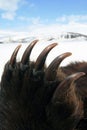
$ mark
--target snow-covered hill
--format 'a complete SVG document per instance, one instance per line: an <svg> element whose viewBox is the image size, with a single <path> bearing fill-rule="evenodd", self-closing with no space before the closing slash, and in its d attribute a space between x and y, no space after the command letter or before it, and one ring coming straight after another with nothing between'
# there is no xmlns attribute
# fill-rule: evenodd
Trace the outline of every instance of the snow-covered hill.
<svg viewBox="0 0 87 130"><path fill-rule="evenodd" d="M58 40L58 41L73 40L87 40L87 35L79 33L71 32L62 32L55 35L54 34L50 34L46 35L42 33L41 35L34 35L36 36L31 35L28 33L24 33L26 32L22 33L8 33L2 34L4 33L0 34L0 43L17 43L15 42L23 43L27 43L31 41L31 40L38 39L42 39L40 40L45 39L47 41Z"/></svg>

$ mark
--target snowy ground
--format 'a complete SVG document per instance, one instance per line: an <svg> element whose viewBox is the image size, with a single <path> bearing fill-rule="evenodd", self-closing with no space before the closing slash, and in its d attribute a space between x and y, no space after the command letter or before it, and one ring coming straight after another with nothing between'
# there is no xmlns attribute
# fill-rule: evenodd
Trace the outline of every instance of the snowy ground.
<svg viewBox="0 0 87 130"><path fill-rule="evenodd" d="M64 60L61 64L63 66L71 62L72 61L87 61L87 41L71 41L67 40L69 41L61 41L57 44L59 45L57 46L53 49L51 51L48 56L46 60L46 64L49 65L50 62L57 56L63 53L68 52L72 52L72 55ZM14 49L18 44L19 46L19 43L7 43L5 44L0 44L0 80L1 78L1 77L5 63L9 60ZM36 60L36 59L42 50L48 45L54 42L50 41L52 42L44 41L39 41L38 44L35 45L31 54L31 60ZM17 60L20 60L25 49L28 45L28 43L24 43L24 45L22 42L22 46L20 50L19 51L17 58Z"/></svg>

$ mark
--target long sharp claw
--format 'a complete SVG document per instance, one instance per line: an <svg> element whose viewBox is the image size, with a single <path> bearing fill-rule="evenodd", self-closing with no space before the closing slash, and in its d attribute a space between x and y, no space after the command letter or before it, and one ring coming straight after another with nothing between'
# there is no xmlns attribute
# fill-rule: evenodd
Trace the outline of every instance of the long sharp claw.
<svg viewBox="0 0 87 130"><path fill-rule="evenodd" d="M18 45L15 49L10 59L10 65L13 66L14 66L14 65L16 61L16 57L19 50L21 46L22 45Z"/></svg>
<svg viewBox="0 0 87 130"><path fill-rule="evenodd" d="M39 40L34 40L33 43L32 41L30 45L29 43L29 45L26 49L22 57L21 62L22 64L26 64L28 61L30 57L31 52L33 48L38 41Z"/></svg>
<svg viewBox="0 0 87 130"><path fill-rule="evenodd" d="M56 43L54 43L50 45L45 48L38 57L36 61L35 70L41 70L43 68L46 58L48 54L51 50L52 49L58 44Z"/></svg>
<svg viewBox="0 0 87 130"><path fill-rule="evenodd" d="M75 82L77 79L79 79L81 76L84 76L85 74L84 72L78 72L69 76L66 79L60 83L60 85L56 89L54 93L53 99L56 99L57 97L62 97L60 95L64 95L64 93L66 93L68 89L71 87L71 86L74 87L74 86L72 86L72 83ZM74 88L73 89L74 89Z"/></svg>
<svg viewBox="0 0 87 130"><path fill-rule="evenodd" d="M51 63L46 70L46 78L49 82L50 81L54 80L57 72L57 70L60 64L64 59L72 54L73 53L67 52L65 53L64 53L56 57Z"/></svg>

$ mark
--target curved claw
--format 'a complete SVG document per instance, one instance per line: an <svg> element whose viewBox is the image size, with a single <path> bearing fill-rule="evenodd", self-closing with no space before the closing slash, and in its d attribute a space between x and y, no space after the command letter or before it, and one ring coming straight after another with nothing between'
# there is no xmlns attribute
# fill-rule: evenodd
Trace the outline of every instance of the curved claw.
<svg viewBox="0 0 87 130"><path fill-rule="evenodd" d="M29 45L26 49L22 57L21 62L22 64L26 64L28 61L30 57L31 52L33 48L38 41L39 40L34 40L33 43L32 41L30 45L29 43Z"/></svg>
<svg viewBox="0 0 87 130"><path fill-rule="evenodd" d="M36 61L35 70L41 70L43 68L46 58L48 54L51 50L52 49L57 45L57 43L53 43L53 44L47 46L41 53L38 57Z"/></svg>
<svg viewBox="0 0 87 130"><path fill-rule="evenodd" d="M64 59L72 54L73 53L67 52L65 53L64 53L56 57L51 63L46 70L46 74L45 72L46 76L46 79L49 81L51 81L55 79L56 73L57 70L60 64Z"/></svg>
<svg viewBox="0 0 87 130"><path fill-rule="evenodd" d="M19 50L21 46L22 45L18 45L15 49L10 59L10 65L13 66L14 66L14 65L16 61L16 57Z"/></svg>
<svg viewBox="0 0 87 130"><path fill-rule="evenodd" d="M54 96L53 94L53 99L55 99L59 97L62 98L60 95L64 95L64 91L66 94L67 90L71 87L71 85L73 88L74 90L74 86L72 86L73 85L71 84L82 76L86 75L85 74L84 72L78 72L69 76L63 81L62 81L55 91Z"/></svg>

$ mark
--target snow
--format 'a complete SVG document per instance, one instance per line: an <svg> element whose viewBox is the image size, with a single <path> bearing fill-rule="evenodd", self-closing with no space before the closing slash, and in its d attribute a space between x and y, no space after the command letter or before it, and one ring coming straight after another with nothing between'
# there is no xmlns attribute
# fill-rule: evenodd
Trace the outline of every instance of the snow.
<svg viewBox="0 0 87 130"><path fill-rule="evenodd" d="M63 53L67 52L71 52L72 54L72 55L64 60L61 64L61 66L64 66L71 62L78 61L87 61L87 41L83 40L85 41L81 40L82 41L76 40L69 40L61 41L57 42L59 41L57 40L52 41L40 40L35 46L32 51L30 59L33 61L33 60L35 61L36 60L38 56L44 48L48 45L52 43L56 42L59 44L56 47L51 50L47 57L46 61L47 67L55 57ZM9 60L13 51L20 43L3 43L5 44L0 44L0 78L1 80L1 75L2 75L5 63ZM23 53L25 49L29 44L30 43L22 43L21 42L22 46L19 51L17 57L17 61L20 61Z"/></svg>

